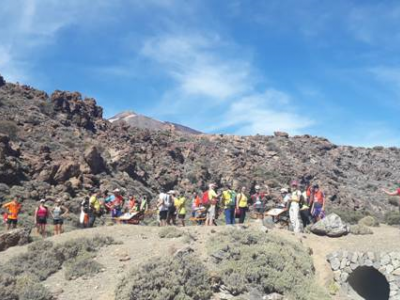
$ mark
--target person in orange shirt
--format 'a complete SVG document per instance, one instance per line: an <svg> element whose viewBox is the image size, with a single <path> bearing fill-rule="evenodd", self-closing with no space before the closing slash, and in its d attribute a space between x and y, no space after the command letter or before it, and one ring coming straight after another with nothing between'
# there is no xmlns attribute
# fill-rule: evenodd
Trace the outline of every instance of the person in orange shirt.
<svg viewBox="0 0 400 300"><path fill-rule="evenodd" d="M18 217L19 212L20 214L21 206L22 206L19 202L17 198L14 198L13 200L3 205L2 206L3 209L7 209L8 210L6 226L7 230L9 230L12 226L12 230L13 229L17 227Z"/></svg>

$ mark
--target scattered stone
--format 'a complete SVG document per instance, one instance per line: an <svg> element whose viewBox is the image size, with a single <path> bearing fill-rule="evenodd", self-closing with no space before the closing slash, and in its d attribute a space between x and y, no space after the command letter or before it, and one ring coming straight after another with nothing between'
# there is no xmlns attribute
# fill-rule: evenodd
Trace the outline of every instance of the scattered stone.
<svg viewBox="0 0 400 300"><path fill-rule="evenodd" d="M349 231L348 225L343 222L342 221L340 217L336 214L332 213L327 216L323 219L319 221L311 227L311 231L315 234L322 235L326 235L330 237L339 237L347 234Z"/></svg>
<svg viewBox="0 0 400 300"><path fill-rule="evenodd" d="M19 245L23 245L29 243L30 241L30 235L31 229L29 228L18 228L11 230L7 231L0 234L0 251L3 251L11 247Z"/></svg>

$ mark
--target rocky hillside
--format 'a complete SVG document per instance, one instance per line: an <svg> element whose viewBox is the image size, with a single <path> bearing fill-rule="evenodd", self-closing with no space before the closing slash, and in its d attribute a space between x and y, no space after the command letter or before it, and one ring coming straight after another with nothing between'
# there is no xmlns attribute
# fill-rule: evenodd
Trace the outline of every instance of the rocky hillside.
<svg viewBox="0 0 400 300"><path fill-rule="evenodd" d="M113 117L107 120L113 123L124 122L134 128L147 129L158 131L173 131L177 133L188 134L201 134L201 132L197 131L186 126L174 123L168 122L164 122L141 115L131 111L129 111L120 113Z"/></svg>
<svg viewBox="0 0 400 300"><path fill-rule="evenodd" d="M137 193L155 196L161 188L168 189L177 188L192 191L204 188L208 182L215 182L219 185L230 181L236 188L244 184L251 189L256 184L269 184L276 198L280 188L287 185L292 178L319 183L328 196L330 206L339 206L346 209L367 210L379 215L389 208L388 200L377 188L384 186L392 186L400 177L400 149L377 147L373 149L334 145L326 139L307 135L290 137L284 133L277 133L272 136L183 135L173 131L154 130L136 128L132 129L126 122L109 122L102 117L103 111L92 98L83 98L79 92L56 91L50 95L27 86L7 83L0 79L0 200L4 201L15 194L25 201L36 201L45 196L64 197L72 209L77 209L79 201L93 187L108 189L119 187L130 193Z"/></svg>

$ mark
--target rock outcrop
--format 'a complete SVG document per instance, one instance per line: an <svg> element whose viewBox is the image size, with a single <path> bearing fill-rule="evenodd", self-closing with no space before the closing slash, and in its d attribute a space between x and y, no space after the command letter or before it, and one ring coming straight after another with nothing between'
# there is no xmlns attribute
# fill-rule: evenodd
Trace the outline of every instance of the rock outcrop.
<svg viewBox="0 0 400 300"><path fill-rule="evenodd" d="M4 232L0 234L0 251L3 251L11 247L18 245L22 245L26 244L30 242L30 237L29 239L31 229L29 228L17 228L19 229L15 229Z"/></svg>
<svg viewBox="0 0 400 300"><path fill-rule="evenodd" d="M330 214L323 219L312 225L310 229L312 233L320 235L325 235L331 237L339 237L345 235L349 233L349 226L342 221L340 217L336 214Z"/></svg>

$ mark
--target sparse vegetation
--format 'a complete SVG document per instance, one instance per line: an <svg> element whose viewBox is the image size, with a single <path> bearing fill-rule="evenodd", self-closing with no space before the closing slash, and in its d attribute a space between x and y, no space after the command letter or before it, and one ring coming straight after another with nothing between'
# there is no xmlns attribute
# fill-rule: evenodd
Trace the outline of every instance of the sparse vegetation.
<svg viewBox="0 0 400 300"><path fill-rule="evenodd" d="M356 211L348 209L344 209L336 208L337 209L333 209L329 212L335 213L345 222L351 224L358 224L359 221L365 217L371 215L371 213L367 211Z"/></svg>
<svg viewBox="0 0 400 300"><path fill-rule="evenodd" d="M0 286L5 288L0 288L0 299L33 300L49 300L54 298L52 296L40 282L45 280L51 275L59 271L64 264L67 264L66 278L70 279L95 273L101 269L100 264L94 262L92 258L97 250L103 247L114 243L113 239L109 237L96 236L93 238L82 238L69 241L59 245L53 245L53 243L48 241L39 241L28 246L28 251L25 253L12 258L13 259L0 267Z"/></svg>
<svg viewBox="0 0 400 300"><path fill-rule="evenodd" d="M270 293L275 292L283 294L291 299L329 299L329 296L313 283L314 272L314 268L311 257L303 247L276 236L255 232L239 230L230 230L216 235L211 238L208 244L209 252L215 265L215 271L222 284L234 295L238 295L247 292L250 287L256 287L266 293Z"/></svg>
<svg viewBox="0 0 400 300"><path fill-rule="evenodd" d="M389 213L385 214L385 223L387 223L389 225L399 225L400 223L400 214L399 212L395 212L391 211L393 212L387 212Z"/></svg>
<svg viewBox="0 0 400 300"><path fill-rule="evenodd" d="M371 227L378 227L380 225L378 220L372 216L366 216L358 221L358 225L361 225Z"/></svg>
<svg viewBox="0 0 400 300"><path fill-rule="evenodd" d="M182 299L189 300L193 299L200 300L210 299L212 294L211 283L211 278L207 271L206 267L192 254L184 254L180 256L176 255L168 258L159 258L141 266L139 270L135 269L127 276L122 281L117 287L116 292L117 299L126 300L145 300L149 299L160 300Z"/></svg>
<svg viewBox="0 0 400 300"><path fill-rule="evenodd" d="M164 227L159 231L158 236L161 238L178 238L182 236L183 236L184 233L182 231L175 227Z"/></svg>
<svg viewBox="0 0 400 300"><path fill-rule="evenodd" d="M373 231L369 228L366 226L362 224L357 224L359 225L351 225L350 228L350 233L356 235L364 235L373 234Z"/></svg>

